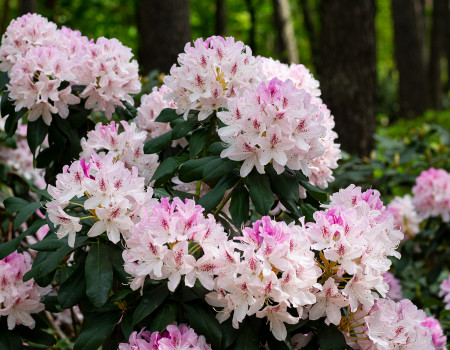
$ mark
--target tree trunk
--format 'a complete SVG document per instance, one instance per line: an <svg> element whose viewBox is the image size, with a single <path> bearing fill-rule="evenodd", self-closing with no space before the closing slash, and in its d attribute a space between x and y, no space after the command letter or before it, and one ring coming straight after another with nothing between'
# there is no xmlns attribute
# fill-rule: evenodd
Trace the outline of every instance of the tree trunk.
<svg viewBox="0 0 450 350"><path fill-rule="evenodd" d="M216 0L216 24L215 22L216 27L215 29L216 35L225 36L226 32L226 15L225 0Z"/></svg>
<svg viewBox="0 0 450 350"><path fill-rule="evenodd" d="M37 0L20 0L19 3L19 10L21 14L34 13L36 13L37 9Z"/></svg>
<svg viewBox="0 0 450 350"><path fill-rule="evenodd" d="M191 33L189 4L189 0L138 0L138 9L137 13L138 19L139 43L139 62L142 68L142 73L146 74L155 69L168 73L172 65L176 62L178 54L182 52L186 43L191 40Z"/></svg>
<svg viewBox="0 0 450 350"><path fill-rule="evenodd" d="M448 0L433 0L433 19L431 37L429 71L429 89L430 97L429 95L430 107L437 110L441 109L442 90L441 77L441 57L443 56L444 52L445 31L446 29L445 25L446 13L448 6Z"/></svg>
<svg viewBox="0 0 450 350"><path fill-rule="evenodd" d="M274 18L275 26L277 31L278 37L277 50L280 58L283 62L292 63L298 63L298 53L295 35L294 30L289 3L289 0L273 0Z"/></svg>
<svg viewBox="0 0 450 350"><path fill-rule="evenodd" d="M336 128L342 148L347 152L361 156L368 156L373 148L373 134L375 130L376 117L376 53L375 30L375 0L356 1L352 0L323 0L321 4L321 51L321 82L323 100L328 106L335 118Z"/></svg>
<svg viewBox="0 0 450 350"><path fill-rule="evenodd" d="M248 44L251 48L253 52L253 54L255 54L257 49L256 46L256 38L255 34L256 30L256 15L254 5L252 0L246 0L247 11L249 12L250 16L250 20L251 24L249 32L249 39Z"/></svg>
<svg viewBox="0 0 450 350"><path fill-rule="evenodd" d="M3 34L9 24L9 22L7 22L11 19L9 18L10 6L9 0L5 0L2 11L1 16L0 29L0 33Z"/></svg>
<svg viewBox="0 0 450 350"><path fill-rule="evenodd" d="M424 12L422 0L392 0L392 7L394 26L394 42L397 65L399 73L399 99L401 116L411 118L423 114L426 109L428 96L427 91L427 73L425 53L425 35Z"/></svg>
<svg viewBox="0 0 450 350"><path fill-rule="evenodd" d="M316 72L320 72L320 50L318 37L318 33L313 20L312 12L309 0L299 0L299 6L302 12L306 31L309 37L309 41L311 50L312 61L316 69Z"/></svg>

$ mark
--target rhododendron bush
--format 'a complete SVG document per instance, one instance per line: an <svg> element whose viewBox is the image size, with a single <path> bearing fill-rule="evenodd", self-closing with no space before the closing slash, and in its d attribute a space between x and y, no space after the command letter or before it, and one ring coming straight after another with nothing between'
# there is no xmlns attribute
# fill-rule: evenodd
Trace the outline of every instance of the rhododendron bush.
<svg viewBox="0 0 450 350"><path fill-rule="evenodd" d="M255 57L248 46L233 38L212 37L188 43L161 84L133 106L142 86L132 51L115 39L88 39L76 30L60 28L38 15L29 14L10 22L0 48L2 135L6 171L26 180L32 191L18 191L12 186L4 203L3 242L0 248L0 348L11 349L41 345L93 349L294 349L442 349L447 342L439 321L402 297L401 286L389 269L401 256L399 246L405 238L419 233L422 219L439 216L448 223L450 203L448 172L432 169L419 178L412 197L397 198L386 208L377 189L363 190L353 183L328 196L327 189L341 155L332 113L320 98L319 83L303 65L288 65L263 57ZM445 282L442 296L450 290Z"/></svg>

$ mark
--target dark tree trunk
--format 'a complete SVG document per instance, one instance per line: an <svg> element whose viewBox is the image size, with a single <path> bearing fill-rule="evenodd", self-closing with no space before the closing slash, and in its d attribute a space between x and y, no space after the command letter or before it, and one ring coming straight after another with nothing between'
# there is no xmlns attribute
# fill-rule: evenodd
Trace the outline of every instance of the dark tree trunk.
<svg viewBox="0 0 450 350"><path fill-rule="evenodd" d="M146 74L152 70L156 69L168 73L172 65L176 62L178 54L182 52L186 43L191 40L191 33L189 4L189 0L139 0L137 13L138 19L139 41L139 62L142 68L142 73Z"/></svg>
<svg viewBox="0 0 450 350"><path fill-rule="evenodd" d="M399 99L401 116L411 118L423 114L426 109L428 96L427 91L427 69L425 55L425 31L423 1L419 0L392 0L392 8L394 24L394 42L397 65L399 73Z"/></svg>
<svg viewBox="0 0 450 350"><path fill-rule="evenodd" d="M303 15L303 18L306 31L309 37L309 42L311 47L311 51L312 61L315 67L317 72L320 72L320 50L317 30L314 24L312 12L309 0L300 0L299 5Z"/></svg>
<svg viewBox="0 0 450 350"><path fill-rule="evenodd" d="M215 25L216 25L215 31L216 35L225 36L226 32L226 15L225 0L216 0L216 21Z"/></svg>
<svg viewBox="0 0 450 350"><path fill-rule="evenodd" d="M376 53L375 30L375 0L358 1L350 0L323 0L321 4L322 15L321 20L321 83L323 95L323 100L328 106L335 118L336 128L342 148L349 153L361 156L368 156L373 148L373 134L375 130L376 102Z"/></svg>
<svg viewBox="0 0 450 350"><path fill-rule="evenodd" d="M448 0L433 0L433 19L431 37L429 71L429 91L430 95L429 97L430 107L434 109L441 109L442 90L441 77L441 58L444 53L444 46L446 26L445 22L446 18L446 11L448 11Z"/></svg>
<svg viewBox="0 0 450 350"><path fill-rule="evenodd" d="M1 17L0 28L0 34L3 34L7 27L9 23L9 19L10 5L9 0L5 0L4 4L3 5L2 13L0 17Z"/></svg>
<svg viewBox="0 0 450 350"><path fill-rule="evenodd" d="M288 63L298 63L298 53L292 19L288 0L272 0L273 6L273 11L275 28L277 32L277 43L276 48L278 56L281 61Z"/></svg>
<svg viewBox="0 0 450 350"><path fill-rule="evenodd" d="M34 13L37 11L37 0L20 0L19 3L19 10L21 14Z"/></svg>
<svg viewBox="0 0 450 350"><path fill-rule="evenodd" d="M253 52L253 54L255 54L257 49L256 46L256 39L255 35L256 29L256 15L254 6L252 0L246 0L247 10L249 12L250 16L250 20L251 24L249 32L249 39L248 44L251 48Z"/></svg>

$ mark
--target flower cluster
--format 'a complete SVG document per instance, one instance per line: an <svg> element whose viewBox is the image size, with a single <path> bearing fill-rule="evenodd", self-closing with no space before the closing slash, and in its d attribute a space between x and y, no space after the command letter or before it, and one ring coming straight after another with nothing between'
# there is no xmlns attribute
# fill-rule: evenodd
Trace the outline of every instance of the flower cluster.
<svg viewBox="0 0 450 350"><path fill-rule="evenodd" d="M444 222L450 222L450 174L442 169L437 169L432 168L421 172L420 176L416 179L416 184L413 188L412 191L414 195L413 202L416 209L421 219L425 219L431 217L441 216Z"/></svg>
<svg viewBox="0 0 450 350"><path fill-rule="evenodd" d="M313 159L324 155L324 149L319 139L325 136L326 129L322 125L323 114L319 107L311 103L311 96L303 90L296 89L290 80L283 82L275 78L268 82L263 82L253 90L245 91L243 97L231 98L228 105L229 111L218 112L218 117L226 126L218 130L220 138L230 146L221 153L221 157L226 157L238 161L244 161L240 172L242 177L246 177L255 166L259 173L264 173L264 166L272 162L274 168L278 173L282 173L287 165L292 170L302 170L304 174L309 176L311 172L309 165Z"/></svg>
<svg viewBox="0 0 450 350"><path fill-rule="evenodd" d="M47 204L49 218L55 226L60 225L57 234L59 239L68 235L69 246L74 247L76 235L82 229L81 220L93 220L94 223L87 233L90 238L106 232L108 237L113 243L117 243L121 236L127 237L128 232L134 225L132 220L137 220L151 202L152 188L144 189L145 179L138 176L136 166L130 170L126 168L124 163L116 160L111 153L102 158L93 153L89 161L83 158L63 168L63 173L57 175L56 186L48 185L48 192L55 199ZM88 210L91 215L82 217L68 215L64 210L69 204L84 209L83 213ZM81 198L87 196L83 204L71 201L74 197Z"/></svg>
<svg viewBox="0 0 450 350"><path fill-rule="evenodd" d="M156 331L152 333L143 329L139 333L135 331L130 335L128 343L123 343L119 344L119 350L176 350L180 349L207 350L211 350L211 346L207 344L204 336L196 334L194 330L183 324L179 325L175 324L167 325L166 329L161 334Z"/></svg>
<svg viewBox="0 0 450 350"><path fill-rule="evenodd" d="M386 212L385 208L379 198L379 192L372 190L362 192L360 188L350 184L348 188L341 190L330 197L330 203L325 211L318 211L314 213L315 223L307 223L307 234L313 243L311 248L320 251L321 266L324 271L322 276L323 290L317 294L326 300L321 306L315 305L311 308L310 319L316 319L323 316L327 316L326 321L339 325L341 316L337 312L346 302L349 306L348 311L353 313L360 309L361 305L371 307L378 296L375 290L384 297L388 290L388 286L382 275L388 271L391 264L388 256L401 257L396 249L403 236L401 232L394 229L393 220L390 214Z"/></svg>
<svg viewBox="0 0 450 350"><path fill-rule="evenodd" d="M0 316L7 316L8 329L11 330L17 325L23 325L32 328L35 326L35 320L30 315L44 310L44 305L40 301L41 297L45 295L49 292L51 287L41 288L31 279L25 282L23 280L23 275L31 269L31 257L27 252L21 253L14 252L0 261Z"/></svg>
<svg viewBox="0 0 450 350"><path fill-rule="evenodd" d="M417 212L413 204L412 196L408 195L403 196L405 197L396 197L389 203L387 207L387 211L393 215L394 219L394 223L396 227L404 233L405 239L414 237L420 230L419 225L421 221Z"/></svg>
<svg viewBox="0 0 450 350"><path fill-rule="evenodd" d="M434 346L434 349L439 350L443 350L447 349L447 338L444 334L442 327L438 320L433 317L426 317L424 322L421 323L421 325L428 328L432 338L432 342Z"/></svg>
<svg viewBox="0 0 450 350"><path fill-rule="evenodd" d="M169 123L163 123L155 121L163 109L168 108L175 109L176 107L173 101L169 101L164 98L171 90L165 85L160 86L162 87L154 87L151 93L141 96L141 103L137 110L137 116L135 121L139 127L148 132L147 140L153 139L162 135L170 131L171 128ZM178 144L182 145L183 147L187 145L186 138L173 141L172 146L176 146Z"/></svg>
<svg viewBox="0 0 450 350"><path fill-rule="evenodd" d="M119 132L120 125L113 121L108 125L97 124L94 130L88 132L87 137L81 140L82 151L79 157L87 158L95 152L102 151L101 156L104 156L104 151L112 155L115 159L123 162L126 168L131 170L133 166L137 168L139 176L144 177L147 183L150 181L155 171L159 164L157 155L153 154L144 154L143 147L148 134L144 131L138 131L136 124L134 123L129 124L125 121L121 121L123 131Z"/></svg>
<svg viewBox="0 0 450 350"><path fill-rule="evenodd" d="M134 104L130 94L139 93L141 86L138 75L138 64L132 57L131 49L124 46L116 39L99 38L96 42L90 41L79 32L67 28L57 29L55 24L36 14L27 14L11 22L3 36L0 51L0 69L8 72L11 82L7 85L10 92L9 98L15 101L16 111L26 107L30 112L28 119L32 122L42 116L45 123L50 126L53 113L67 119L69 112L69 105L80 103L80 99L72 90L73 85L82 85L84 89L79 96L86 99L85 108L104 112L110 119L116 106L124 107L122 101Z"/></svg>
<svg viewBox="0 0 450 350"><path fill-rule="evenodd" d="M44 169L38 169L33 167L33 156L30 150L26 139L27 125L19 125L16 134L17 138L16 143L16 148L0 147L0 161L10 167L12 171L32 182L37 188L42 189L46 188L46 183L44 179ZM4 126L5 118L0 121L0 130L4 130Z"/></svg>
<svg viewBox="0 0 450 350"><path fill-rule="evenodd" d="M133 277L130 287L134 290L142 287L147 276L155 280L168 279L168 289L174 291L180 282L183 275L186 286L193 287L198 278L204 287L210 290L214 287L213 278L220 265L219 256L219 248L227 239L227 235L222 226L218 224L210 213L205 219L203 213L204 209L192 200L186 199L185 202L176 197L170 204L170 198L164 198L158 203L151 206L151 214L146 215L131 229L130 234L126 241L126 249L123 253L125 271Z"/></svg>
<svg viewBox="0 0 450 350"><path fill-rule="evenodd" d="M365 309L354 315L352 322L349 323L350 327L353 323L354 328L349 328L346 335L349 346L355 349L369 350L370 349L380 350L399 349L417 349L426 350L441 349L434 346L428 325L425 321L427 316L424 311L420 310L409 300L405 299L398 302L385 299L378 299L372 308Z"/></svg>
<svg viewBox="0 0 450 350"><path fill-rule="evenodd" d="M171 91L164 97L169 101L173 101L176 105L178 114L183 113L186 119L190 109L195 109L200 111L198 116L199 120L204 120L213 112L222 107L227 107L227 100L232 97L240 95L243 90L248 88L258 81L258 62L251 52L250 48L239 41L235 42L233 37L223 38L216 35L205 40L198 38L192 47L190 42L185 47L185 53L181 53L178 57L178 67L175 63L170 70L170 74L164 77L164 83Z"/></svg>
<svg viewBox="0 0 450 350"><path fill-rule="evenodd" d="M222 322L229 318L233 312L232 325L237 329L245 317L255 314L259 318L266 318L270 324L270 328L277 340L284 340L287 334L285 323L294 324L298 322L299 317L295 317L287 311L288 307L296 308L299 316L303 316L304 306L315 303L316 299L313 290L321 286L316 282L321 272L314 259L314 254L310 248L310 242L302 227L274 221L267 216L254 223L252 227L243 228L243 236L235 238L237 242L228 241L221 256L222 263L215 281L215 290L206 296L206 301L213 306L222 309L217 315L217 319Z"/></svg>

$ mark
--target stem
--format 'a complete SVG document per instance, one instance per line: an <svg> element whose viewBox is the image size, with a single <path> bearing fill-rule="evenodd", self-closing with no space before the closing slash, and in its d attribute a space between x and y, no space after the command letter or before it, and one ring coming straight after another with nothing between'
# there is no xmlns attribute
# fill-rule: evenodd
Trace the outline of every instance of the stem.
<svg viewBox="0 0 450 350"><path fill-rule="evenodd" d="M198 201L200 197L201 186L202 184L202 180L198 180L197 183L195 195L195 200Z"/></svg>
<svg viewBox="0 0 450 350"><path fill-rule="evenodd" d="M63 332L59 326L54 320L50 312L46 311L45 312L46 318L47 318L50 324L56 332L60 338L64 340L69 343L69 341L67 337Z"/></svg>

